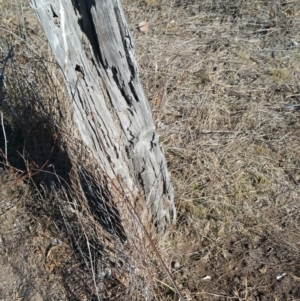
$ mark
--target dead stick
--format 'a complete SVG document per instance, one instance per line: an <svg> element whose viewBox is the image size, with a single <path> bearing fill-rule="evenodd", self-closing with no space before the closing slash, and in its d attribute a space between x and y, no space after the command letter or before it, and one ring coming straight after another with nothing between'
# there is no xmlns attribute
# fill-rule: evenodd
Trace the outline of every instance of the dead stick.
<svg viewBox="0 0 300 301"><path fill-rule="evenodd" d="M8 161L7 146L7 142L9 141L7 141L5 129L3 117L3 113L1 110L1 122L4 139L5 147L4 151L5 155L6 166L7 164L8 166Z"/></svg>

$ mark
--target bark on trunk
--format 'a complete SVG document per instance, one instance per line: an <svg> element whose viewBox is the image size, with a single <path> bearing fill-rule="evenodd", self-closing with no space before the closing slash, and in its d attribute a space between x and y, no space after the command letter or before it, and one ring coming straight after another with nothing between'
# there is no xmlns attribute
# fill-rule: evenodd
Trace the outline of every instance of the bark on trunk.
<svg viewBox="0 0 300 301"><path fill-rule="evenodd" d="M136 196L141 194L144 198L144 220L149 220L149 214L152 220L160 229L164 229L167 223L175 219L174 193L168 172L163 151L159 144L149 106L140 82L134 53L133 42L119 0L31 0L31 5L36 11L54 55L63 73L75 113L76 123L82 139L85 144L97 159L103 170L112 178L119 177L133 194L130 198L133 203Z"/></svg>

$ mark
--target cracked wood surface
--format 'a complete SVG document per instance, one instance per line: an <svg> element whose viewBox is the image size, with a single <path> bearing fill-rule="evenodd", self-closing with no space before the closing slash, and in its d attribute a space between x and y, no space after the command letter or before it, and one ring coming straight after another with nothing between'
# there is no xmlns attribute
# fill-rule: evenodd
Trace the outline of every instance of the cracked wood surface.
<svg viewBox="0 0 300 301"><path fill-rule="evenodd" d="M57 61L63 72L75 113L76 123L83 141L94 155L105 172L112 178L120 177L134 196L143 195L145 202L145 208L142 215L144 220L151 220L162 229L171 221L175 220L174 194L163 151L159 144L159 140L153 122L149 106L140 82L134 52L133 42L119 0L31 0L31 5L35 9Z"/></svg>

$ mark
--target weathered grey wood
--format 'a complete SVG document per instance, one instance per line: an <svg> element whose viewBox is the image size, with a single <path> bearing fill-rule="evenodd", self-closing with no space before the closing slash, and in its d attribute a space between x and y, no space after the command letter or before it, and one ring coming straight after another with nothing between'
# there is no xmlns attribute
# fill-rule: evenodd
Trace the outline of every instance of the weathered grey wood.
<svg viewBox="0 0 300 301"><path fill-rule="evenodd" d="M155 130L149 106L140 82L134 53L133 42L119 0L31 0L31 5L36 11L52 50L64 75L75 113L76 123L83 141L98 160L100 165L111 178L120 176L128 188L133 192L135 196L139 194L145 196L145 208L144 215L151 212L153 222L163 229L167 223L175 219L174 193L166 165L165 157ZM150 218L144 216L143 220Z"/></svg>

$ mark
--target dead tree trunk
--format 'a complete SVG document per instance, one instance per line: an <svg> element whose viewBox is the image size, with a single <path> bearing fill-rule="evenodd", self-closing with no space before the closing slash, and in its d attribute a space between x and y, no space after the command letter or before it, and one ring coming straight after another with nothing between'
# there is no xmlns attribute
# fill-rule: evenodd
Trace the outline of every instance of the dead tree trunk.
<svg viewBox="0 0 300 301"><path fill-rule="evenodd" d="M138 195L143 197L144 201L143 220L152 221L161 229L165 229L166 224L175 219L175 212L173 188L169 176L163 151L159 144L149 106L140 82L134 53L133 42L119 0L31 0L31 5L36 11L54 55L62 71L73 106L77 126L82 140L97 160L102 169L112 178L121 178L124 184L132 192L131 201L135 206L135 199Z"/></svg>

